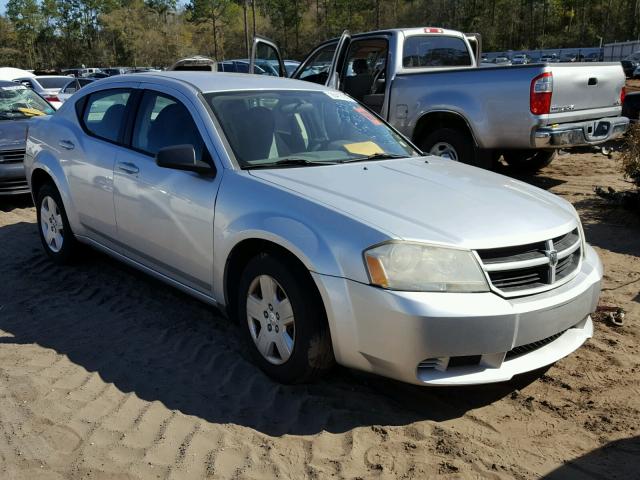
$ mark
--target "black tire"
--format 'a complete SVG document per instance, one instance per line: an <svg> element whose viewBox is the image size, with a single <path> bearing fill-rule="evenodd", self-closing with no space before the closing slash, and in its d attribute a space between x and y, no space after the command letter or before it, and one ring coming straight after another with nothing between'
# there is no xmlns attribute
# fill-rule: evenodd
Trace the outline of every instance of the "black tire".
<svg viewBox="0 0 640 480"><path fill-rule="evenodd" d="M36 207L38 231L44 249L46 253L53 262L57 264L68 264L73 262L77 257L79 245L72 232L61 197L56 187L49 183L44 185L38 190L36 198ZM47 198L53 199L57 208L53 213L57 213L62 221L61 230L60 225L56 225L56 230L61 233L62 240L60 248L56 249L45 237L42 215L43 211L43 204Z"/></svg>
<svg viewBox="0 0 640 480"><path fill-rule="evenodd" d="M482 168L491 169L493 166L493 156L490 152L481 150L476 147L473 139L468 133L452 128L441 128L432 132L422 141L419 144L420 149L426 154L439 155L435 152L431 154L431 150L438 146L447 145L455 152L455 160Z"/></svg>
<svg viewBox="0 0 640 480"><path fill-rule="evenodd" d="M547 166L552 162L556 155L557 150L516 150L514 151L503 152L503 157L510 167L518 171L530 173L534 173Z"/></svg>
<svg viewBox="0 0 640 480"><path fill-rule="evenodd" d="M241 329L253 357L258 365L268 376L281 383L289 384L310 382L316 380L334 365L334 358L329 330L322 301L307 272L288 259L277 254L263 253L249 261L241 276L237 292L236 310ZM289 299L295 320L295 333L293 346L289 358L279 365L275 365L264 356L257 347L248 321L247 302L253 282L265 274L274 279ZM261 322L251 320L255 324Z"/></svg>

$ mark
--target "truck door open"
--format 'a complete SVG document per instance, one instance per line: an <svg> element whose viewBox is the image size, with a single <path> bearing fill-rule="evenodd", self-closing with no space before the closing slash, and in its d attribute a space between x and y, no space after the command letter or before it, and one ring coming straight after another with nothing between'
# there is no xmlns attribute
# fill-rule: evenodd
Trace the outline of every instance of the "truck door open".
<svg viewBox="0 0 640 480"><path fill-rule="evenodd" d="M249 73L255 73L259 74L283 77L287 77L286 71L284 65L281 55L277 46L274 42L266 38L257 35L253 40L249 68Z"/></svg>

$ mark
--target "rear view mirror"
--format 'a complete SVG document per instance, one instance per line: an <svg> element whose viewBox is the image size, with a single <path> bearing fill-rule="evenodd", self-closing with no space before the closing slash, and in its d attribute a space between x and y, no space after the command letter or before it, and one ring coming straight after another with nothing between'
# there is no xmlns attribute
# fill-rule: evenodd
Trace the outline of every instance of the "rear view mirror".
<svg viewBox="0 0 640 480"><path fill-rule="evenodd" d="M196 158L196 153L193 145L176 145L160 149L156 155L156 164L161 167L179 170L190 171L202 174L211 174L215 171L212 166L205 162Z"/></svg>

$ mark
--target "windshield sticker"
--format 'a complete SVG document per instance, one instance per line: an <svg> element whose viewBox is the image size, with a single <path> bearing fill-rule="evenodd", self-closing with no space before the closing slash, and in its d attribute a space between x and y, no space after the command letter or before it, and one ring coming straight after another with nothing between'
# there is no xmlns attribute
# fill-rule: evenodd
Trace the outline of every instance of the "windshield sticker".
<svg viewBox="0 0 640 480"><path fill-rule="evenodd" d="M335 100L340 100L352 102L356 103L353 99L344 93L339 91L333 91L327 90L322 92L326 94L326 95Z"/></svg>
<svg viewBox="0 0 640 480"><path fill-rule="evenodd" d="M380 125L383 123L371 113L369 111L362 107L354 107L354 111L358 112L359 113L364 117L368 119L372 124L376 125Z"/></svg>
<svg viewBox="0 0 640 480"><path fill-rule="evenodd" d="M16 85L14 86L10 86L0 87L0 90L5 91L24 90L27 88L22 85Z"/></svg>
<svg viewBox="0 0 640 480"><path fill-rule="evenodd" d="M363 141L365 142L360 142L348 144L343 145L343 148L348 152L352 154L367 156L385 153L383 149L373 141Z"/></svg>

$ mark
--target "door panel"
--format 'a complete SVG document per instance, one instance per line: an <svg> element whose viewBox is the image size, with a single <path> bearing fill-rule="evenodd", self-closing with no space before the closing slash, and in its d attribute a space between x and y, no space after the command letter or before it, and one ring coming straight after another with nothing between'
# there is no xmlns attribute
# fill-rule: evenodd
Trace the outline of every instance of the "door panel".
<svg viewBox="0 0 640 480"><path fill-rule="evenodd" d="M270 40L263 37L256 36L253 40L249 70L250 73L263 74L282 77L287 76L282 58L278 48L275 43Z"/></svg>
<svg viewBox="0 0 640 480"><path fill-rule="evenodd" d="M80 121L85 131L64 130L56 141L69 160L66 167L69 187L75 200L79 221L86 230L88 236L104 243L116 237L116 225L113 198L113 170L117 153L125 149L116 143L121 139L122 131L121 126L124 122L133 91L129 88L102 91L89 95Z"/></svg>
<svg viewBox="0 0 640 480"><path fill-rule="evenodd" d="M188 100L164 93L147 90L141 100L132 137L132 145L140 151L124 150L118 154L114 172L115 206L118 229L118 240L126 254L135 260L201 292L211 294L213 263L213 225L215 200L221 172L214 176L159 167L155 162L154 155L161 148L172 145L193 144L200 158L207 158L208 150L193 118L186 107Z"/></svg>
<svg viewBox="0 0 640 480"><path fill-rule="evenodd" d="M338 90L340 86L340 72L342 69L342 65L348 49L351 38L349 31L345 30L342 34L337 46L328 74L328 77L326 83L327 86Z"/></svg>

